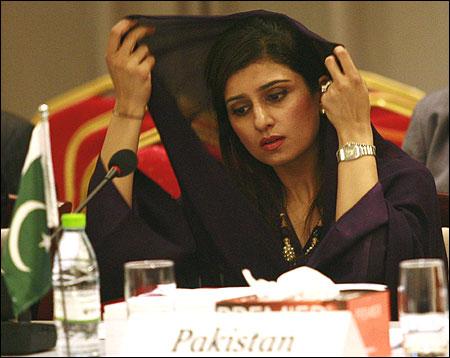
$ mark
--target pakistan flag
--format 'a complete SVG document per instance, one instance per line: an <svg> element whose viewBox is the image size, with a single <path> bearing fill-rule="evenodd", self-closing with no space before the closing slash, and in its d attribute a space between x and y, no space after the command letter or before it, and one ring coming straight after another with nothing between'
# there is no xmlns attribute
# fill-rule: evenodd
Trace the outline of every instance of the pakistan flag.
<svg viewBox="0 0 450 358"><path fill-rule="evenodd" d="M38 124L34 129L22 173L17 199L15 203L9 234L3 246L1 263L2 267L2 274L12 300L13 311L16 316L28 308L48 292L51 284L50 238L48 234L45 199L44 169L42 163L44 133L42 124Z"/></svg>

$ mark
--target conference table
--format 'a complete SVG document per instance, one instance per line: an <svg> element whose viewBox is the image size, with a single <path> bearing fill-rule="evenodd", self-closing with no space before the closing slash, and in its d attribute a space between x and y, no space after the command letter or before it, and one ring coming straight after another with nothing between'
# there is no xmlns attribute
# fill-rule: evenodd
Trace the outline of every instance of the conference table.
<svg viewBox="0 0 450 358"><path fill-rule="evenodd" d="M170 350L166 350L164 354L158 354L158 344L172 331L183 322L184 314L188 315L187 321L194 326L204 322L211 325L211 321L217 320L212 325L214 330L218 322L217 317L229 318L234 326L245 327L245 317L252 314L234 313L216 313L216 304L220 299L236 297L249 292L247 288L221 288L219 289L199 289L191 290L177 289L179 301L175 304L174 312L163 312L156 310L148 313L145 319L140 318L142 324L136 332L141 337L136 337L130 341L125 339L124 336L130 335L130 320L127 316L126 302L118 302L104 306L103 319L99 327L99 337L103 356L146 356L150 355L165 356L170 356ZM338 356L355 355L359 352L351 348L344 350L339 342L335 342L336 350L329 350L324 353L322 346L331 342L331 336L341 337L334 339L346 340L345 345L358 345L351 333L344 334L340 331L350 330L345 325L345 314L354 325L353 315L348 310L338 312L333 312L340 320L336 320L334 328L326 327L333 325L332 321L318 319L315 315L328 314L324 312L284 312L285 316L271 318L270 314L279 314L274 312L262 312L257 320L249 323L253 326L272 325L272 332L287 328L291 331L299 331L298 335L305 340L308 340L305 334L309 334L309 355L296 351L294 356ZM389 326L389 342L385 344L390 346L392 356L404 356L401 346L402 340L402 334L398 322L390 321ZM47 351L33 354L28 356L39 357L55 356L58 352L54 349ZM133 346L140 345L143 340L147 346L145 353L133 350ZM308 315L314 315L313 319L308 321ZM238 356L247 356L246 351ZM185 354L178 354L178 356L185 356ZM196 356L196 354L187 354L191 356ZM362 338L357 334L358 340ZM154 347L157 352L153 352Z"/></svg>

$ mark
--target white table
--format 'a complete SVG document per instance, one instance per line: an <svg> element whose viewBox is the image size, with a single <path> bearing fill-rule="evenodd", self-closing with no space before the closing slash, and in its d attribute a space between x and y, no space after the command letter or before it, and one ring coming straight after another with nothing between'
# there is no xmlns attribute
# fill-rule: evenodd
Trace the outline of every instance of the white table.
<svg viewBox="0 0 450 358"><path fill-rule="evenodd" d="M199 289L195 292L202 294L191 297L189 291L180 290L180 292L187 294L179 301L183 303L182 310L193 311L214 311L215 302L228 296L233 297L245 296L245 292L241 292L240 288L228 288L223 290ZM106 306L104 316L106 322L110 322L111 318L115 322L120 322L113 329L109 328L108 335L122 337L122 331L126 323L126 307L124 302L112 305ZM392 350L392 356L403 356L403 352L401 348L401 343L402 337L398 322L391 322L390 327L390 342ZM103 353L107 351L106 347L113 352L110 341L106 342L106 327L112 327L104 322L100 323L99 333ZM37 353L30 356L39 357L56 356L56 351L54 350ZM114 338L110 338L115 345L116 341Z"/></svg>
<svg viewBox="0 0 450 358"><path fill-rule="evenodd" d="M401 347L401 339L402 341L401 332L398 322L396 321L390 323L390 337L392 352L392 357L404 357L404 353ZM105 327L104 322L100 322L99 334L101 341L101 348L103 353L102 356L104 356L106 335ZM54 357L58 355L55 349L47 351L23 356L26 357Z"/></svg>

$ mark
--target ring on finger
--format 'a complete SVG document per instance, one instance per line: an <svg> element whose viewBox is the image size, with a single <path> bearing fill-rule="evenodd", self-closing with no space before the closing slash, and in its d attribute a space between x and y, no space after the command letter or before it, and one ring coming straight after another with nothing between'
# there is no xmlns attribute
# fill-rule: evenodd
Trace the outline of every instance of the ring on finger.
<svg viewBox="0 0 450 358"><path fill-rule="evenodd" d="M332 83L332 81L330 80L328 81L324 84L321 85L321 92L322 94L326 92L328 89L328 88Z"/></svg>

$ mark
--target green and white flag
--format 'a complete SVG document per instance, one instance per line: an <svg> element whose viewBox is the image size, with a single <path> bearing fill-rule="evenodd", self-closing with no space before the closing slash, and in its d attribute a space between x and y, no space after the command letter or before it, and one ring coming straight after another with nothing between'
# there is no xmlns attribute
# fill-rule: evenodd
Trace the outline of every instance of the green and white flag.
<svg viewBox="0 0 450 358"><path fill-rule="evenodd" d="M8 237L3 246L1 263L3 276L13 304L13 311L16 316L28 308L48 292L51 286L51 265L50 250L51 244L49 232L49 227L55 227L58 221L57 215L49 221L50 206L54 214L54 207L57 211L56 195L54 185L50 185L48 179L49 175L53 178L53 170L49 147L48 122L43 121L34 128L25 162L22 170L22 174ZM47 224L53 220L53 224ZM53 195L49 193L53 190Z"/></svg>

